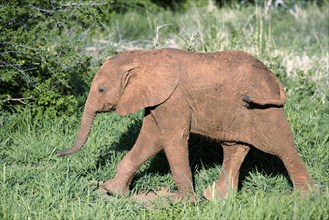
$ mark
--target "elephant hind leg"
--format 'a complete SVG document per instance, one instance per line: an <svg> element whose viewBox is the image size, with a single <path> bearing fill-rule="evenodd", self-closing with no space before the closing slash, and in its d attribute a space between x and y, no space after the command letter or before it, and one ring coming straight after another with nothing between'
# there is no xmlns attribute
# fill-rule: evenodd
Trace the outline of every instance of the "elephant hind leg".
<svg viewBox="0 0 329 220"><path fill-rule="evenodd" d="M204 190L203 195L206 199L211 200L218 198L224 198L233 190L238 190L239 171L242 163L250 148L249 146L242 144L238 143L231 145L222 144L224 153L223 164L221 174L219 180L213 185Z"/></svg>
<svg viewBox="0 0 329 220"><path fill-rule="evenodd" d="M293 149L288 149L283 153L278 155L281 160L282 160L293 183L293 185L296 190L300 190L304 193L306 193L312 191L317 191L317 188L313 180L313 179L307 170L298 153L295 147L290 147Z"/></svg>
<svg viewBox="0 0 329 220"><path fill-rule="evenodd" d="M268 122L264 119L264 123L259 127L253 135L254 139L254 143L250 143L258 149L270 154L278 156L282 161L287 171L292 182L293 182L294 188L303 191L303 192L316 191L316 187L312 178L298 154L295 144L293 135L290 126L288 122L285 118L283 111L278 112L277 109L268 109L269 113L271 113L272 118L268 117L273 121L270 123L265 123Z"/></svg>

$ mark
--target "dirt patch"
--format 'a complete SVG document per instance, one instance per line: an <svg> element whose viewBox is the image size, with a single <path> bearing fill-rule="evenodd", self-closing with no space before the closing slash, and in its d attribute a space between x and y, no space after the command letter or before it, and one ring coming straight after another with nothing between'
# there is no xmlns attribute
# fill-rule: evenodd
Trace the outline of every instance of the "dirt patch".
<svg viewBox="0 0 329 220"><path fill-rule="evenodd" d="M133 194L129 197L133 200L134 200L139 203L142 203L148 206L154 202L160 202L165 204L172 200L172 198L174 195L173 191L172 193L168 188L160 188L162 189L158 191L138 192L137 194ZM102 199L107 200L114 197L113 196L113 195L108 194L108 192L103 188L101 187L97 189L97 191Z"/></svg>
<svg viewBox="0 0 329 220"><path fill-rule="evenodd" d="M162 189L158 191L154 191L144 192L136 194L135 194L131 197L138 202L143 203L149 204L155 201L162 200L164 201L168 199L171 199L174 194L175 193L169 192L171 191L167 188L162 188Z"/></svg>

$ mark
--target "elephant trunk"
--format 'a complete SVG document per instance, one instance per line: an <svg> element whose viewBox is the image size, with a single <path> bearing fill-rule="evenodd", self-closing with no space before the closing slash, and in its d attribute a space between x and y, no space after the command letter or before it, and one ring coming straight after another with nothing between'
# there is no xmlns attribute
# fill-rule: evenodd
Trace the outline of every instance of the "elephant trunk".
<svg viewBox="0 0 329 220"><path fill-rule="evenodd" d="M96 115L96 111L90 110L90 108L87 101L85 109L83 114L81 123L78 137L77 138L76 143L69 149L61 151L58 154L60 157L72 154L79 150L85 143L89 134L91 127L93 121Z"/></svg>

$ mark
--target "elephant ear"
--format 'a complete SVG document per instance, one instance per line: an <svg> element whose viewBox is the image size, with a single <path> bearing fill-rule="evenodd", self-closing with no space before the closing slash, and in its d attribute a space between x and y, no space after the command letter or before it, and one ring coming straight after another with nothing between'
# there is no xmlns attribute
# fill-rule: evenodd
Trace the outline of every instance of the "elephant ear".
<svg viewBox="0 0 329 220"><path fill-rule="evenodd" d="M161 51L151 53L151 51L145 53L133 60L133 63L127 64L128 70L122 77L122 92L116 108L116 112L121 115L130 114L147 107L159 105L169 98L174 91L178 84L179 78L179 72L177 62L173 57Z"/></svg>

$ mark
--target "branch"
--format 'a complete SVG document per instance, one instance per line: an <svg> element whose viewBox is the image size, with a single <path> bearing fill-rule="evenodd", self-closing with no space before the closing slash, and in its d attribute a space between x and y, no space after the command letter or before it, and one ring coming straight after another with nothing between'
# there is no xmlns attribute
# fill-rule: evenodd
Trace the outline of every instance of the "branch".
<svg viewBox="0 0 329 220"><path fill-rule="evenodd" d="M62 12L66 10L66 8L73 7L88 6L86 7L101 6L109 4L107 3L101 3L91 2L83 3L79 2L81 3L69 3L59 6L58 9L53 9L47 10L49 9L43 9L38 7L31 4L30 6L36 10L45 13L49 13L47 14L58 12Z"/></svg>
<svg viewBox="0 0 329 220"><path fill-rule="evenodd" d="M10 67L14 69L23 75L26 80L28 83L33 85L35 89L36 88L40 93L42 91L37 87L39 86L36 86L25 72L35 69L37 68L32 68L24 70L23 70L19 68L23 65L15 64L8 64L6 65L0 65L0 67Z"/></svg>
<svg viewBox="0 0 329 220"><path fill-rule="evenodd" d="M92 2L89 2L85 3L68 3L63 5L63 7L67 7L78 6L101 6L109 4L107 3L109 2L103 3Z"/></svg>
<svg viewBox="0 0 329 220"><path fill-rule="evenodd" d="M17 46L22 48L31 50L35 51L39 51L39 49L31 47L25 46L27 45L19 44L15 44L6 42L0 41L0 45L8 45L13 47L17 47Z"/></svg>
<svg viewBox="0 0 329 220"><path fill-rule="evenodd" d="M53 10L42 9L33 5L30 6L35 9L36 9L36 10L44 13L48 13L49 14L50 13L61 12L65 11L63 9Z"/></svg>
<svg viewBox="0 0 329 220"><path fill-rule="evenodd" d="M23 54L27 54L29 53L18 51L10 50L8 51L0 52L0 54L17 54L15 53Z"/></svg>
<svg viewBox="0 0 329 220"><path fill-rule="evenodd" d="M23 104L27 104L23 101L26 100L30 100L34 98L31 96L30 97L22 98L7 98L6 101L14 101L19 102Z"/></svg>

